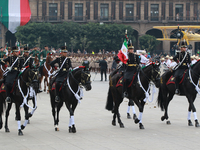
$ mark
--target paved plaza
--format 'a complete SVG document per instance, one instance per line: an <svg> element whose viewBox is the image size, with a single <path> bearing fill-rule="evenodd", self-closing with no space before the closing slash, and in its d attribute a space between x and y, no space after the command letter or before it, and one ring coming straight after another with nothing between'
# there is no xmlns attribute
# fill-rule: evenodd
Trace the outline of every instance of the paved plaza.
<svg viewBox="0 0 200 150"><path fill-rule="evenodd" d="M54 131L53 118L51 112L50 99L48 94L44 92L39 94L37 98L38 100L38 107L31 120L23 132L24 136L18 136L17 123L15 120L15 111L14 104L10 113L9 124L10 133L5 133L4 127L0 131L0 150L77 150L173 150L197 150L200 146L200 128L191 127L187 126L187 115L188 103L185 97L181 97L175 96L169 107L169 116L172 124L168 125L160 120L163 113L157 106L156 100L157 98L157 92L154 96L154 102L146 104L143 116L143 124L145 128L144 130L139 130L139 125L134 123L132 119L127 119L126 114L128 101L126 98L122 103L120 109L121 118L126 128L120 128L118 124L115 126L111 126L112 114L105 109L108 87L108 81L100 81L100 74L98 74L92 84L92 91L84 91L84 97L80 104L78 104L75 114L75 121L77 133L73 134L68 132L69 114L65 106L61 110L60 115L59 132ZM195 102L195 105L197 109L197 115L200 119L200 96L198 95ZM21 108L22 118L22 124L24 120L24 112ZM95 74L91 72L93 80ZM138 108L135 107L137 112L138 115Z"/></svg>

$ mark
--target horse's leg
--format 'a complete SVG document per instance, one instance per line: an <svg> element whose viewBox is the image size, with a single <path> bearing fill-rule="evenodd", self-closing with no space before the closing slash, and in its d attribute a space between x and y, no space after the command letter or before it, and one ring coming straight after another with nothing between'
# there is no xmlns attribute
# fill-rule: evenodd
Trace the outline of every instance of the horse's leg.
<svg viewBox="0 0 200 150"><path fill-rule="evenodd" d="M47 77L47 95L49 92L49 77Z"/></svg>
<svg viewBox="0 0 200 150"><path fill-rule="evenodd" d="M164 118L166 119L166 124L170 125L171 124L170 120L168 120L169 119L169 116L168 116L168 107L170 102L173 98L174 94L171 93L168 94L168 97L166 97L166 102L164 107L165 108L165 114L164 114ZM162 118L163 119L163 118ZM163 121L163 120L162 121Z"/></svg>
<svg viewBox="0 0 200 150"><path fill-rule="evenodd" d="M63 105L63 101L60 101L58 104L57 109L56 113L57 111L57 116L55 120L55 131L59 131L58 125L59 121L59 114L60 110ZM55 103L55 100L54 101ZM55 115L56 115L56 114L55 113Z"/></svg>
<svg viewBox="0 0 200 150"><path fill-rule="evenodd" d="M42 75L39 79L39 89L42 90L42 86L41 86L43 78L43 77Z"/></svg>
<svg viewBox="0 0 200 150"><path fill-rule="evenodd" d="M130 113L128 112L130 112L130 108L132 108L133 116L134 121L136 117L137 118L135 110L134 103L132 99L129 99L127 111L127 118L130 119L131 119Z"/></svg>
<svg viewBox="0 0 200 150"><path fill-rule="evenodd" d="M15 102L16 110L16 116L18 127L18 134L19 136L23 135L23 133L21 129L21 121L20 108L20 104L17 102ZM14 99L17 100L17 99L18 98Z"/></svg>
<svg viewBox="0 0 200 150"><path fill-rule="evenodd" d="M119 97L117 97L119 98L115 100L117 100L114 107L114 112L116 116L115 117L117 116L118 121L120 128L124 128L124 124L122 122L120 118L119 110L119 106L122 100L121 96ZM114 121L114 117L113 115L113 119Z"/></svg>
<svg viewBox="0 0 200 150"><path fill-rule="evenodd" d="M11 107L12 107L12 103L8 103L6 111L5 120L5 132L10 132L9 128L8 127L8 118Z"/></svg>
<svg viewBox="0 0 200 150"><path fill-rule="evenodd" d="M46 92L46 87L47 77L45 75L44 82L44 92Z"/></svg>
<svg viewBox="0 0 200 150"><path fill-rule="evenodd" d="M2 116L3 112L1 112L0 115L0 129L2 129L3 123Z"/></svg>
<svg viewBox="0 0 200 150"><path fill-rule="evenodd" d="M193 112L195 123L195 127L199 127L200 126L198 120L196 112L196 109L194 105L194 101L196 97L196 94L191 94L193 95L186 95L187 98L190 106L188 106L192 108L191 109Z"/></svg>
<svg viewBox="0 0 200 150"><path fill-rule="evenodd" d="M188 115L187 119L188 121L188 126L193 126L193 124L191 120L191 109L192 109L190 105L189 104L188 111Z"/></svg>

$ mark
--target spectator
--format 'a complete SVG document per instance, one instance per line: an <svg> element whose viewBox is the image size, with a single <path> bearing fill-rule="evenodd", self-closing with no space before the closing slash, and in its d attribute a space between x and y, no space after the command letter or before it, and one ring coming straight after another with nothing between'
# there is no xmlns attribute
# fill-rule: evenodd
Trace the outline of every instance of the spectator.
<svg viewBox="0 0 200 150"><path fill-rule="evenodd" d="M105 74L105 81L107 81L107 77L106 73L107 69L107 63L105 59L105 58L104 56L103 61L102 59L99 63L101 74L101 81L103 81L103 74Z"/></svg>

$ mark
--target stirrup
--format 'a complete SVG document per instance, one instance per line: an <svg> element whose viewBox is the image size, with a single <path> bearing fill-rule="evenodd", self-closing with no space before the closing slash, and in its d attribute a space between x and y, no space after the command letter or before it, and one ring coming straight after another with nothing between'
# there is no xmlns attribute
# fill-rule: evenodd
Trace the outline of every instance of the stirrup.
<svg viewBox="0 0 200 150"><path fill-rule="evenodd" d="M175 92L175 94L180 94L180 93L179 89L176 89Z"/></svg>
<svg viewBox="0 0 200 150"><path fill-rule="evenodd" d="M55 102L60 102L60 97L58 96L55 97Z"/></svg>
<svg viewBox="0 0 200 150"><path fill-rule="evenodd" d="M11 98L10 97L6 97L6 100L4 100L8 103L11 103Z"/></svg>

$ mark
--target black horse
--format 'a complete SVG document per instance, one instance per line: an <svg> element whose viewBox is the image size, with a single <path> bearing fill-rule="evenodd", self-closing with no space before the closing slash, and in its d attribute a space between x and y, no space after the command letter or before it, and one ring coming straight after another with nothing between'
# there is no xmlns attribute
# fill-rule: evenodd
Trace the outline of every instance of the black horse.
<svg viewBox="0 0 200 150"><path fill-rule="evenodd" d="M54 120L55 131L59 131L58 125L59 121L59 114L60 110L63 105L64 102L70 114L69 128L69 132L75 133L76 131L74 120L74 112L78 103L78 102L81 98L82 88L81 89L82 86L85 87L86 91L92 90L91 89L91 83L90 78L91 76L89 72L85 70L85 67L81 66L74 69L68 73L68 77L63 81L63 84L59 91L61 92L60 99L61 99L59 103L56 103L55 100L55 91L53 86L52 85L52 84L54 81L53 77L50 82L50 97L51 101L52 113Z"/></svg>
<svg viewBox="0 0 200 150"><path fill-rule="evenodd" d="M192 69L187 70L183 76L185 76L182 78L182 82L180 85L180 95L182 96L186 96L186 99L187 97L189 103L188 114L188 124L189 126L193 126L192 122L191 121L191 111L192 111L194 115L195 125L197 127L199 127L199 124L196 113L196 109L194 105L194 103L196 96L197 92L195 89L194 83L197 87L200 74L200 61L198 61L192 68ZM165 111L164 116L160 117L163 122L166 118L167 122L167 124L171 124L169 120L168 113L168 106L171 100L172 100L175 93L175 85L173 81L173 77L171 78L170 78L173 74L173 72L172 71L168 71L161 76L160 83L159 91L158 96L158 106L160 106L162 111L164 110ZM190 74L192 79L192 81L190 78Z"/></svg>
<svg viewBox="0 0 200 150"><path fill-rule="evenodd" d="M36 106L35 105L31 113L28 113L28 107L31 108L27 103L28 98L29 94L29 88L32 87L34 91L34 100L36 103L36 95L39 83L38 72L38 70L37 69L33 69L27 68L15 81L14 85L13 86L13 90L11 96L11 103L8 103L6 110L5 123L5 132L10 132L9 128L8 127L8 118L10 110L12 106L12 103L15 103L16 109L16 118L18 125L18 135L23 135L22 129L23 130L27 124L29 119L33 114L36 108ZM26 113L25 117L25 121L23 125L21 125L21 118L20 111L20 107L23 107L23 105ZM5 98L5 93L0 93L2 99L2 96L4 101L5 101L4 96ZM25 100L24 98L25 96Z"/></svg>
<svg viewBox="0 0 200 150"><path fill-rule="evenodd" d="M139 122L139 125L140 129L144 129L144 127L142 123L142 115L144 107L146 100L145 102L146 95L149 91L147 89L149 88L150 82L151 81L153 81L156 85L158 88L158 82L160 78L160 72L159 67L160 63L151 63L151 64L144 68L139 71L138 75L135 76L135 79L133 83L127 90L128 94L128 98L129 100L133 100L136 105L138 106L140 113L139 117L138 119L136 115L134 115L135 124ZM123 101L122 94L122 86L120 86L116 87L117 84L122 75L120 74L116 74L112 77L111 78L109 84L109 89L107 98L106 109L111 111L115 114L113 116L112 125L116 126L116 117L117 115L118 122L121 128L125 127L124 126L120 118L119 109L119 107L122 101ZM143 90L141 87L145 88ZM144 90L146 91L146 94L145 94ZM137 81L141 81L140 83Z"/></svg>

